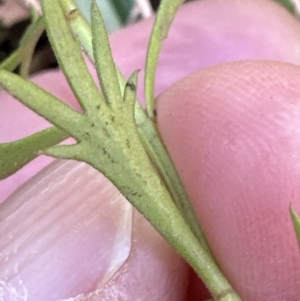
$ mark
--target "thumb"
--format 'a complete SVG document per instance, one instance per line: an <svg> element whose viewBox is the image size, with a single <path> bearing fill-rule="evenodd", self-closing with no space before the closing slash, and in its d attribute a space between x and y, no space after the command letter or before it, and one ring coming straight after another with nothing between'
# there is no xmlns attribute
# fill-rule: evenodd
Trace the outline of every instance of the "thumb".
<svg viewBox="0 0 300 301"><path fill-rule="evenodd" d="M5 301L26 300L30 301L85 300L154 300L182 301L186 293L188 267L146 220L139 215L104 176L85 164L72 161L55 161L13 194L0 207L0 299Z"/></svg>
<svg viewBox="0 0 300 301"><path fill-rule="evenodd" d="M300 292L300 254L289 212L290 203L300 213L300 131L300 67L278 62L256 62L246 61L221 65L201 71L181 81L165 92L158 100L158 123L161 133L190 196L209 242L221 268L243 301L266 301L299 300Z"/></svg>

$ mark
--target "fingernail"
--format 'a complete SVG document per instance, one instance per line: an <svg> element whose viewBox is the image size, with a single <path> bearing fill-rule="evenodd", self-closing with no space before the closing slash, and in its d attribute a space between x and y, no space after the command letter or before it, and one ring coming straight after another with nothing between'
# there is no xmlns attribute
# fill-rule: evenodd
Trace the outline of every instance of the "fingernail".
<svg viewBox="0 0 300 301"><path fill-rule="evenodd" d="M0 300L10 301L15 300L39 301L60 300L71 298L80 294L85 294L105 285L128 258L131 247L132 219L132 207L120 194L116 188L102 174L85 164L72 161L55 161L19 189L0 206Z"/></svg>

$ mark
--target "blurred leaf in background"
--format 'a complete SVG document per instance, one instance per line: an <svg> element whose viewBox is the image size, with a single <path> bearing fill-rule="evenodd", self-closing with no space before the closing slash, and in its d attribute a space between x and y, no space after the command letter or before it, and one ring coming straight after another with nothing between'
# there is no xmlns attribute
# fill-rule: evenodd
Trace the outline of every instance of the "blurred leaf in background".
<svg viewBox="0 0 300 301"><path fill-rule="evenodd" d="M115 5L114 6L116 10L118 13L120 19L123 24L126 24L131 11L132 11L135 3L134 4L134 0L110 0L111 3Z"/></svg>
<svg viewBox="0 0 300 301"><path fill-rule="evenodd" d="M29 7L31 4L40 12L41 8L39 0L0 0L0 62L7 58L19 45L20 39L31 21L31 15ZM126 25L132 23L150 16L153 14L151 3L149 0L97 0L99 7L101 10L109 33L113 32ZM46 34L43 34L37 45L33 58L30 74L43 70L57 67L56 59L48 42ZM88 21L90 21L90 14L91 0L76 0L83 13Z"/></svg>
<svg viewBox="0 0 300 301"><path fill-rule="evenodd" d="M161 0L97 0L100 10L101 10L109 32L112 32L129 23L133 23L138 20L146 18L153 14L152 7L155 11ZM285 8L293 14L299 17L300 15L300 0L273 0L284 6ZM82 9L88 20L90 20L90 14L89 10L91 2L91 0L76 0ZM186 0L186 2L192 1L194 0Z"/></svg>
<svg viewBox="0 0 300 301"><path fill-rule="evenodd" d="M98 5L102 13L105 22L107 27L108 32L112 32L115 31L121 27L122 27L122 21L118 11L112 2L114 1L106 0L97 0ZM90 13L91 1L92 0L76 0L77 4L89 23L90 23L91 19ZM131 2L130 0L127 3Z"/></svg>
<svg viewBox="0 0 300 301"><path fill-rule="evenodd" d="M30 23L30 14L29 5L33 5L40 12L40 5L39 0L0 0L0 62L8 56L18 47L20 39L26 28ZM148 17L152 15L159 5L160 0L97 0L100 9L101 9L109 34L129 24ZM56 60L47 39L47 37L44 33L38 44L35 53L31 70L31 74L43 70L50 68L57 67ZM269 0L278 2L300 19L300 0ZM76 0L87 20L90 20L90 10L91 0ZM194 0L186 0L187 3Z"/></svg>
<svg viewBox="0 0 300 301"><path fill-rule="evenodd" d="M296 14L297 10L297 6L299 6L299 4L298 0L275 0L273 1L277 2L282 5L289 11L293 14ZM299 14L299 11L298 12Z"/></svg>
<svg viewBox="0 0 300 301"><path fill-rule="evenodd" d="M97 0L98 5L102 13L107 29L109 33L115 31L129 23L133 23L141 19L147 18L153 14L152 6L150 1L146 0ZM91 18L90 15L91 0L75 0L88 21L89 23Z"/></svg>

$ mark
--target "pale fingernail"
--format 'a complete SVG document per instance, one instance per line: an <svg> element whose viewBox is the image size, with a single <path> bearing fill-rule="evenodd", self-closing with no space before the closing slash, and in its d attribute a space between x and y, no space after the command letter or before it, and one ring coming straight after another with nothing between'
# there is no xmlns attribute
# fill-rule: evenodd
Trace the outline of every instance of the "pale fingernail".
<svg viewBox="0 0 300 301"><path fill-rule="evenodd" d="M132 225L132 207L120 194L116 188L103 176L86 164L70 161L56 161L23 186L0 206L0 300L10 301L14 300L43 301L66 299L95 290L96 287L104 286L125 261L130 253Z"/></svg>

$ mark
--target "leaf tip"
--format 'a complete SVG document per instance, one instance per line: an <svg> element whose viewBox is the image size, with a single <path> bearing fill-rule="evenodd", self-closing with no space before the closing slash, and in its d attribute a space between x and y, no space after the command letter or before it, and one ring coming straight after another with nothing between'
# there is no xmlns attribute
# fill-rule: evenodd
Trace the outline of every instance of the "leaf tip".
<svg viewBox="0 0 300 301"><path fill-rule="evenodd" d="M297 239L299 247L300 249L300 218L298 214L294 209L291 203L290 206L290 213L292 220L294 228L294 229Z"/></svg>

